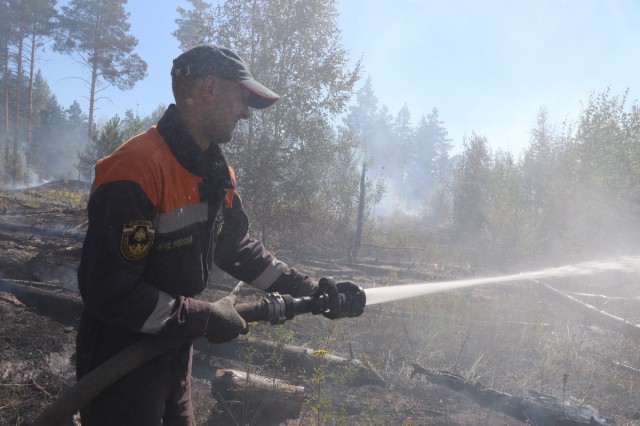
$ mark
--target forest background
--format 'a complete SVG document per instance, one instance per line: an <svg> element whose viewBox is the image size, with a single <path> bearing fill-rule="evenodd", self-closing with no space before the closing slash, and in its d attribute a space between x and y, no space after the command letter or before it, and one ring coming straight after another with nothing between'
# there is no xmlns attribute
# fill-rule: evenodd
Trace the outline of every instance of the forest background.
<svg viewBox="0 0 640 426"><path fill-rule="evenodd" d="M370 78L365 77L362 60L349 58L341 39L336 2L320 0L229 0L214 4L201 0L190 0L187 8L178 7L177 29L173 34L183 50L203 42L228 45L247 60L257 79L283 96L273 108L256 112L251 119L241 125L225 153L238 172L239 188L252 221L253 233L276 249L302 256L353 257L361 186L365 186L363 244L380 249L375 255L401 250L409 260L434 262L444 259L480 266L513 268L633 252L637 247L640 212L640 109L625 93L593 92L576 112L577 120L565 122L559 129L551 122L545 105L538 109L527 146L518 154L492 148L488 139L479 131L463 138L460 153L452 154L453 143L436 107L414 122L407 104L395 113L379 103ZM71 0L58 7L56 0L3 0L0 4L0 43L2 61L0 77L0 186L9 189L51 180L76 179L91 182L94 161L112 151L128 138L147 129L158 120L167 105L160 105L146 117L130 109L109 118L94 117L102 89L111 85L126 91L147 76L147 62L135 53L137 38L131 33L124 0ZM77 101L63 107L38 67L39 52L46 46L83 64L86 93L77 94L90 100L86 112Z"/></svg>

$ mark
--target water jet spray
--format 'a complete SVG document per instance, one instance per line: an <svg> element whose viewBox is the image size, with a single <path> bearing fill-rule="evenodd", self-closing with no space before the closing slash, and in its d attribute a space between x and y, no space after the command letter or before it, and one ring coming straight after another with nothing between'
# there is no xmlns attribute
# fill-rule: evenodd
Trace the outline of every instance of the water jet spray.
<svg viewBox="0 0 640 426"><path fill-rule="evenodd" d="M383 287L371 288L366 290L367 297L366 304L371 305L390 302L404 299L450 291L482 285L557 277L588 275L607 271L640 272L640 258L632 256L623 256L618 258L601 261L592 261L539 270L508 275L449 281L429 282Z"/></svg>

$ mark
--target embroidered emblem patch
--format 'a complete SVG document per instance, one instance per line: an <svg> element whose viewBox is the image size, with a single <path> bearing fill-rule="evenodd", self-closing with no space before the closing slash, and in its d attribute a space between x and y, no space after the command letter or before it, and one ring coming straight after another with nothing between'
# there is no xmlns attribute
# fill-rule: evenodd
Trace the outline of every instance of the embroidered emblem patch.
<svg viewBox="0 0 640 426"><path fill-rule="evenodd" d="M121 253L124 258L131 261L137 261L143 258L149 251L154 240L155 232L152 222L148 221L134 221L124 225L121 240Z"/></svg>

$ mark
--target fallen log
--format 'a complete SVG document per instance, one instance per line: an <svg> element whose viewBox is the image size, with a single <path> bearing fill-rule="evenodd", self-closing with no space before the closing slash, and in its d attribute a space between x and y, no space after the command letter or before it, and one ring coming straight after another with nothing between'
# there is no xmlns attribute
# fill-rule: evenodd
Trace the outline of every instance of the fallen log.
<svg viewBox="0 0 640 426"><path fill-rule="evenodd" d="M319 368L326 367L328 379L340 379L352 386L360 386L368 384L384 385L385 381L374 368L357 359L349 359L330 354L322 350L317 350L291 345L282 345L275 342L260 340L235 340L229 343L221 345L211 345L201 341L194 342L195 351L223 358L249 361L253 363L269 363L276 357L284 368L294 368L309 376L316 374Z"/></svg>
<svg viewBox="0 0 640 426"><path fill-rule="evenodd" d="M293 385L282 380L231 369L218 369L215 373L212 383L212 394L224 410L218 421L225 423L244 424L271 424L278 425L290 419L295 419L299 417L305 398L304 387Z"/></svg>
<svg viewBox="0 0 640 426"><path fill-rule="evenodd" d="M20 202L14 198L4 197L6 196L0 196L0 200L1 199L11 202L20 206L26 209L34 209L34 207L30 206L27 205Z"/></svg>
<svg viewBox="0 0 640 426"><path fill-rule="evenodd" d="M640 375L640 369L634 368L620 362L616 361L611 361L611 365L612 365L616 367L635 374Z"/></svg>
<svg viewBox="0 0 640 426"><path fill-rule="evenodd" d="M571 295L565 293L553 287L546 283L536 280L530 280L542 286L540 287L555 296L560 296L560 300L580 309L593 320L599 323L604 328L614 331L621 332L624 336L636 339L640 339L640 325L634 323L601 310L594 306L586 303Z"/></svg>
<svg viewBox="0 0 640 426"><path fill-rule="evenodd" d="M546 395L530 390L527 396L514 395L494 390L483 385L476 381L471 381L451 372L443 371L433 371L414 363L411 378L418 374L422 375L431 382L438 385L443 385L470 398L483 407L502 412L518 420L537 425L575 426L584 425L608 425L612 424L607 418L600 416L596 410L591 407L578 405L571 401Z"/></svg>
<svg viewBox="0 0 640 426"><path fill-rule="evenodd" d="M34 226L4 222L0 222L0 230L29 234L33 234L51 237L66 238L80 242L84 242L85 232L77 229L65 227L59 225L48 228L34 227Z"/></svg>
<svg viewBox="0 0 640 426"><path fill-rule="evenodd" d="M81 300L79 294L74 292L60 291L60 286L48 285L45 283L40 283L18 280L0 279L0 290L14 295L20 302L29 307L35 307L44 314L59 322L69 325L77 325L83 309L83 305Z"/></svg>

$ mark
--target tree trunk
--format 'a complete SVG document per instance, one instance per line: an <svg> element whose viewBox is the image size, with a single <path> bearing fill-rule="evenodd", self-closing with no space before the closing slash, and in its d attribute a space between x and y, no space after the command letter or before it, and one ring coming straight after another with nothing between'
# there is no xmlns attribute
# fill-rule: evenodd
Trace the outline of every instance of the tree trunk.
<svg viewBox="0 0 640 426"><path fill-rule="evenodd" d="M93 154L93 136L94 118L95 102L98 73L98 65L94 59L91 69L92 71L91 78L89 103L88 122L87 143L87 152L91 156L88 159L89 164L88 165L89 176L88 177L89 181L93 181L92 170L93 170L92 163L98 159L92 158Z"/></svg>
<svg viewBox="0 0 640 426"><path fill-rule="evenodd" d="M16 73L16 89L15 112L15 122L13 146L13 152L15 156L15 160L17 161L18 145L18 141L20 134L20 117L21 101L22 73L23 40L24 36L24 25L21 21L19 25L18 46Z"/></svg>
<svg viewBox="0 0 640 426"><path fill-rule="evenodd" d="M3 49L4 51L4 74L4 109L5 139L5 169L8 168L9 158L10 143L10 139L9 98L9 79L10 75L9 64L9 45L8 38L5 38Z"/></svg>
<svg viewBox="0 0 640 426"><path fill-rule="evenodd" d="M83 242L85 237L85 232L81 230L70 228L61 228L57 227L47 228L40 228L27 225L4 222L0 222L0 230L3 230L13 232L21 232L30 235L40 235L52 237L68 238L79 242ZM10 199L4 198L5 199L11 201Z"/></svg>
<svg viewBox="0 0 640 426"><path fill-rule="evenodd" d="M33 115L33 94L34 74L35 62L36 40L36 25L34 22L34 27L31 36L31 44L30 67L29 77L28 94L27 127L27 133L25 153L25 160L26 164L25 175L25 183L28 184L29 177L28 173L31 167L32 141Z"/></svg>
<svg viewBox="0 0 640 426"><path fill-rule="evenodd" d="M364 218L364 214L366 194L366 178L366 165L363 163L360 184L360 193L358 211L357 226L355 239L354 246L351 259L353 261L357 260L361 244L363 228Z"/></svg>

